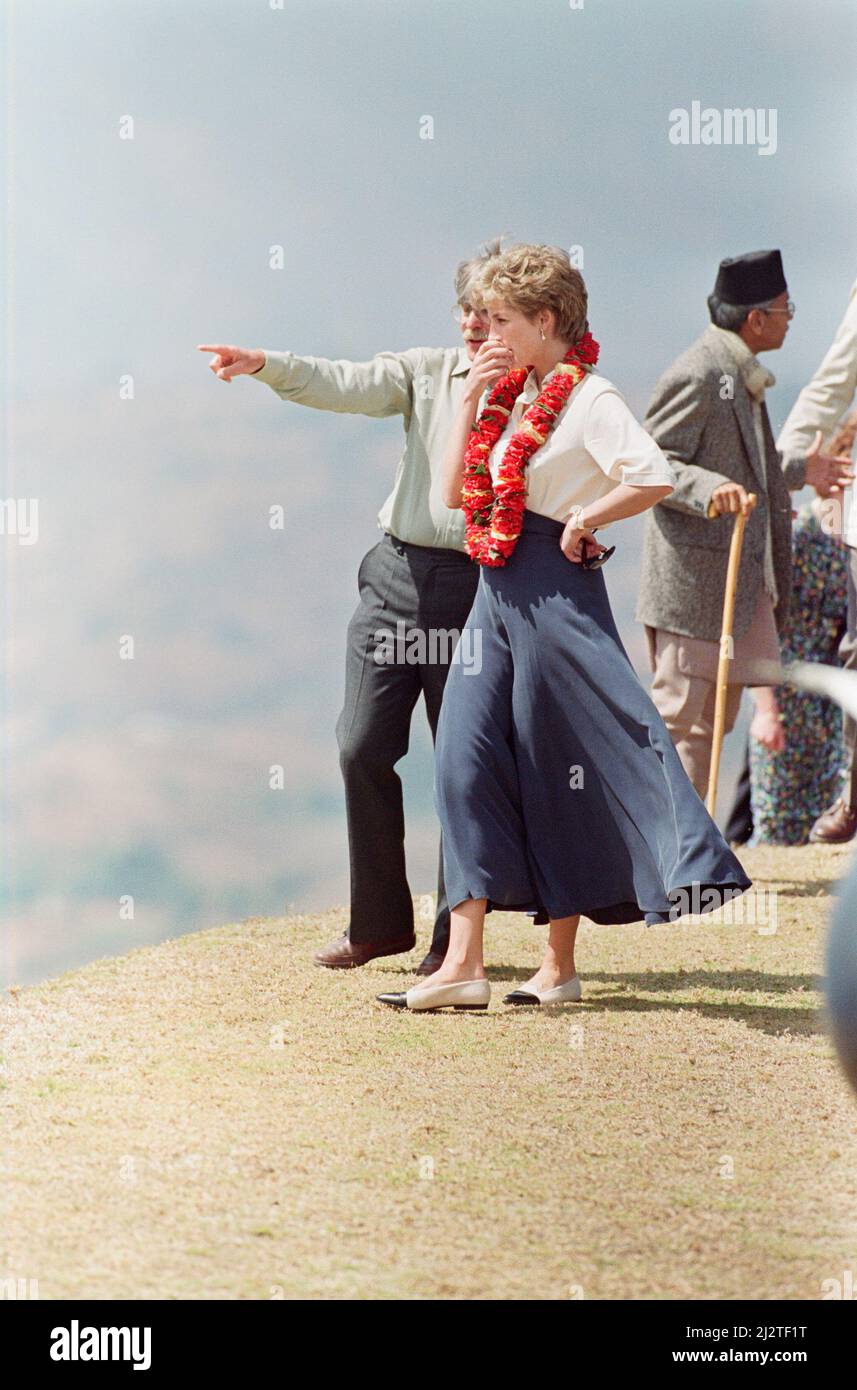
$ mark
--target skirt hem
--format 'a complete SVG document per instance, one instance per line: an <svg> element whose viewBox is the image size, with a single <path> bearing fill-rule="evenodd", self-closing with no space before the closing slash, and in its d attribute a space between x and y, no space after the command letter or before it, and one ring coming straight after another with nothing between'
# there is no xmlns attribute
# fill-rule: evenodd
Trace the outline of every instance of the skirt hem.
<svg viewBox="0 0 857 1390"><path fill-rule="evenodd" d="M713 883L696 883L671 890L673 894L682 894L690 905L680 910L677 902L665 908L643 908L634 901L626 901L589 908L575 907L568 911L552 913L542 905L533 906L532 901L508 903L494 899L486 892L465 894L449 906L453 911L464 901L486 898L486 914L492 911L520 912L533 917L535 925L548 925L550 921L577 915L584 917L598 925L621 925L644 921L647 926L673 923L687 915L704 915L717 909L748 890L752 885L752 879L745 882L730 880ZM719 894L720 900L702 901L714 894Z"/></svg>

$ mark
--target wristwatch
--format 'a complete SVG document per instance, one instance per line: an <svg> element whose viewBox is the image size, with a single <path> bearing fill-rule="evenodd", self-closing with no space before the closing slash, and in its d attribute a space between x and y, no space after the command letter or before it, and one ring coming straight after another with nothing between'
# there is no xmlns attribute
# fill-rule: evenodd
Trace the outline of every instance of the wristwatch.
<svg viewBox="0 0 857 1390"><path fill-rule="evenodd" d="M566 525L570 521L574 529L587 529L583 514L584 510L581 505L575 504L569 511Z"/></svg>

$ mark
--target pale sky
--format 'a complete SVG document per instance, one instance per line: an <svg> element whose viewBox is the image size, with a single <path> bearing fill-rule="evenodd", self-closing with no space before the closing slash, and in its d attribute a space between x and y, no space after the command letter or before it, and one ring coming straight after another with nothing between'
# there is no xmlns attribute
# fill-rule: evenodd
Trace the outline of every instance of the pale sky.
<svg viewBox="0 0 857 1390"><path fill-rule="evenodd" d="M778 379L769 401L775 431L831 340L857 270L853 173L857 7L848 0L720 0L586 0L581 10L562 0L285 0L280 8L261 0L31 0L3 5L5 217L5 496L39 497L40 540L25 548L6 535L7 731L14 763L7 814L14 817L9 973L31 979L93 955L232 918L347 901L346 829L333 726L341 703L345 637L361 557L378 538L375 516L391 485L401 447L401 423L320 414L284 404L259 382L217 383L194 345L215 340L361 360L379 350L457 341L450 310L454 265L492 234L581 248L601 366L641 416L658 374L706 326L706 302L721 256L779 245L797 312L785 349L766 360ZM777 153L765 157L752 147L671 144L669 112L692 104L776 111ZM431 800L431 745L421 705L404 764L412 889L433 890L438 831ZM642 634L632 621L640 529L633 523L608 580L621 633L642 675ZM284 503L291 523L273 538L264 521L271 503ZM264 772L275 761L288 767L287 793L269 792ZM135 662L117 660L120 634L136 636ZM117 922L117 900L132 893L135 923ZM270 247L284 247L284 269L270 268ZM121 378L133 381L133 399L120 398Z"/></svg>

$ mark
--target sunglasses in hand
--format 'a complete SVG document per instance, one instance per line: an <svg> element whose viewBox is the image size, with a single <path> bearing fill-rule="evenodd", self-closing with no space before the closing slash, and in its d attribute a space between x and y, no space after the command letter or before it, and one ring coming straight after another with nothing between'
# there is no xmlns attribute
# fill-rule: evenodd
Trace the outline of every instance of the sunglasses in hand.
<svg viewBox="0 0 857 1390"><path fill-rule="evenodd" d="M591 571L599 569L604 565L615 552L615 545L606 549L598 554L594 553L588 556L586 552L587 541L582 537L580 543L582 557L581 562L582 569Z"/></svg>

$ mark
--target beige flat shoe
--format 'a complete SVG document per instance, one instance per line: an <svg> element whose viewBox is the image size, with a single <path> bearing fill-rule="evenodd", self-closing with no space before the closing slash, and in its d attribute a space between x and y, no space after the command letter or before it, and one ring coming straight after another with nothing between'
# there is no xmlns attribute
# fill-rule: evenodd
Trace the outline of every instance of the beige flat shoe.
<svg viewBox="0 0 857 1390"><path fill-rule="evenodd" d="M575 974L571 979L560 985L544 991L538 991L530 989L520 989L513 991L505 996L503 1002L515 1005L545 1005L575 1002L580 1002L582 995L582 989L579 976Z"/></svg>
<svg viewBox="0 0 857 1390"><path fill-rule="evenodd" d="M413 1011L427 1011L448 1007L465 1010L486 1010L490 1000L490 982L486 979L474 980L432 985L414 986L404 993L389 993L376 996L377 1000L392 1007L409 1009Z"/></svg>

